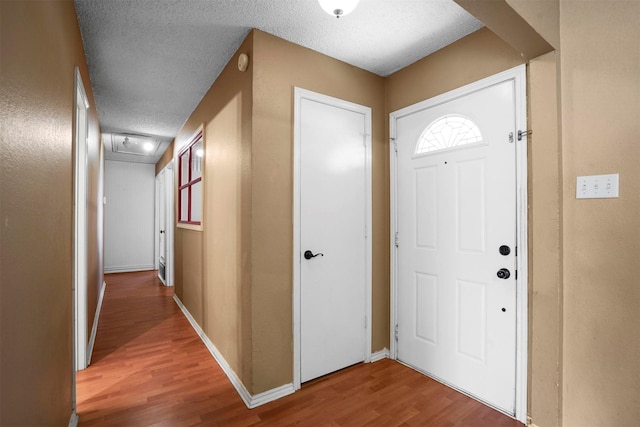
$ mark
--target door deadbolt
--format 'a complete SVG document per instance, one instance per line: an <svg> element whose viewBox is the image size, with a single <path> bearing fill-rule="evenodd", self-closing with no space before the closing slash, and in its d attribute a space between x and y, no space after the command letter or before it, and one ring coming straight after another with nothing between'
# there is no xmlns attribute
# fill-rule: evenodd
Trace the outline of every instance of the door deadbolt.
<svg viewBox="0 0 640 427"><path fill-rule="evenodd" d="M501 279L508 279L510 276L510 272L509 270L505 268L501 268L497 273L497 277Z"/></svg>
<svg viewBox="0 0 640 427"><path fill-rule="evenodd" d="M504 256L505 256L509 255L511 251L510 247L506 245L503 245L499 247L499 253Z"/></svg>

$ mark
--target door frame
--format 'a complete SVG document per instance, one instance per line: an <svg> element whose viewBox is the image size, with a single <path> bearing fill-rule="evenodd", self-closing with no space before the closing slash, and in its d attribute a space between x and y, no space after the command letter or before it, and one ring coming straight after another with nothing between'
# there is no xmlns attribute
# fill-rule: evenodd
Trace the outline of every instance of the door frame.
<svg viewBox="0 0 640 427"><path fill-rule="evenodd" d="M165 216L165 275L164 286L174 286L174 280L173 273L174 253L174 183L173 166L174 162L173 159L155 176L155 193L156 197L155 204L155 225L154 229L155 241L154 265L157 271L159 267L159 208L161 210L159 193L160 189L159 180L164 180L165 188L165 204L164 209L166 209Z"/></svg>
<svg viewBox="0 0 640 427"><path fill-rule="evenodd" d="M160 202L160 189L161 187L159 183L162 178L163 171L155 176L154 185L155 198L154 203L155 208L154 209L154 269L159 271L159 254L160 250L159 245L159 225L160 209L161 209Z"/></svg>
<svg viewBox="0 0 640 427"><path fill-rule="evenodd" d="M302 257L300 244L301 208L301 190L300 186L301 172L301 106L304 99L363 114L365 119L366 134L363 135L365 150L365 213L365 302L365 317L366 315L364 360L365 364L371 361L371 306L372 270L371 262L372 252L372 210L371 179L371 109L354 103L303 89L298 87L294 87L294 143L293 158L294 162L293 203L293 342L293 379L294 391L301 388L301 368L300 364L301 350L301 276L300 265Z"/></svg>
<svg viewBox="0 0 640 427"><path fill-rule="evenodd" d="M74 371L86 369L88 362L87 315L88 243L88 221L87 198L88 176L88 125L89 103L79 69L75 66L74 123L74 206L73 272L74 354ZM82 126L83 130L84 140L80 141L80 130ZM77 113L81 109L85 112L81 115Z"/></svg>
<svg viewBox="0 0 640 427"><path fill-rule="evenodd" d="M74 70L73 139L73 222L72 309L72 364L71 381L72 385L71 396L72 412L69 425L77 425L78 417L76 412L77 406L77 391L76 372L87 367L89 359L88 352L92 350L88 345L87 332L88 328L87 323L88 239L88 219L87 198L88 176L88 125L89 103L78 66ZM80 126L84 128L84 141L80 140L79 134ZM77 113L81 110L85 112L81 115Z"/></svg>
<svg viewBox="0 0 640 427"><path fill-rule="evenodd" d="M526 66L524 64L513 68L390 113L389 117L390 135L390 229L391 277L390 308L391 315L390 332L390 358L397 360L396 326L398 309L397 305L398 249L395 243L395 239L398 228L397 217L397 151L395 147L396 129L396 121L402 117L455 99L496 84L510 80L514 82L515 96L515 126L513 130L516 153L516 235L517 248L516 267L517 272L516 289L516 379L515 402L515 418L526 424L527 412L528 319L528 282L527 201L527 137L519 141L514 136L519 130L527 130L526 99Z"/></svg>

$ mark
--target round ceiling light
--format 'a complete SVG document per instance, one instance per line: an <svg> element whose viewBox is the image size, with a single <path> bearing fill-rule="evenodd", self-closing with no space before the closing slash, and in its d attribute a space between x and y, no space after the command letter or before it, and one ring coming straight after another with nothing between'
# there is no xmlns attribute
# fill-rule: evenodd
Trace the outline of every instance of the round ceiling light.
<svg viewBox="0 0 640 427"><path fill-rule="evenodd" d="M356 7L359 1L360 0L318 0L320 5L324 11L333 16L340 18L341 16L345 16L353 11Z"/></svg>

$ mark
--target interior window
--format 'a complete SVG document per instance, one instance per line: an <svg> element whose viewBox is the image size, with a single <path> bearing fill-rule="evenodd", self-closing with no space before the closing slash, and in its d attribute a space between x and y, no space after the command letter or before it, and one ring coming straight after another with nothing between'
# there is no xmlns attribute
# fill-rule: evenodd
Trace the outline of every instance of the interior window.
<svg viewBox="0 0 640 427"><path fill-rule="evenodd" d="M201 225L202 215L202 188L204 147L202 130L200 130L185 147L179 154L179 186L178 191L179 199L178 203L179 211L179 224Z"/></svg>

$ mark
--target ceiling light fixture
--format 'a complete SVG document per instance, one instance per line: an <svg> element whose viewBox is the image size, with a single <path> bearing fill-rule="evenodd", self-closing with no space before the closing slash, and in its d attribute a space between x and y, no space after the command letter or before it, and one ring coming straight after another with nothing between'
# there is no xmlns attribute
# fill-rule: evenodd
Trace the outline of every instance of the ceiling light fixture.
<svg viewBox="0 0 640 427"><path fill-rule="evenodd" d="M154 147L154 144L151 142L148 141L143 144L143 149L147 152L149 152L153 151Z"/></svg>
<svg viewBox="0 0 640 427"><path fill-rule="evenodd" d="M356 7L359 1L360 0L318 0L320 5L324 11L333 16L340 18L341 16L345 16L353 11Z"/></svg>

